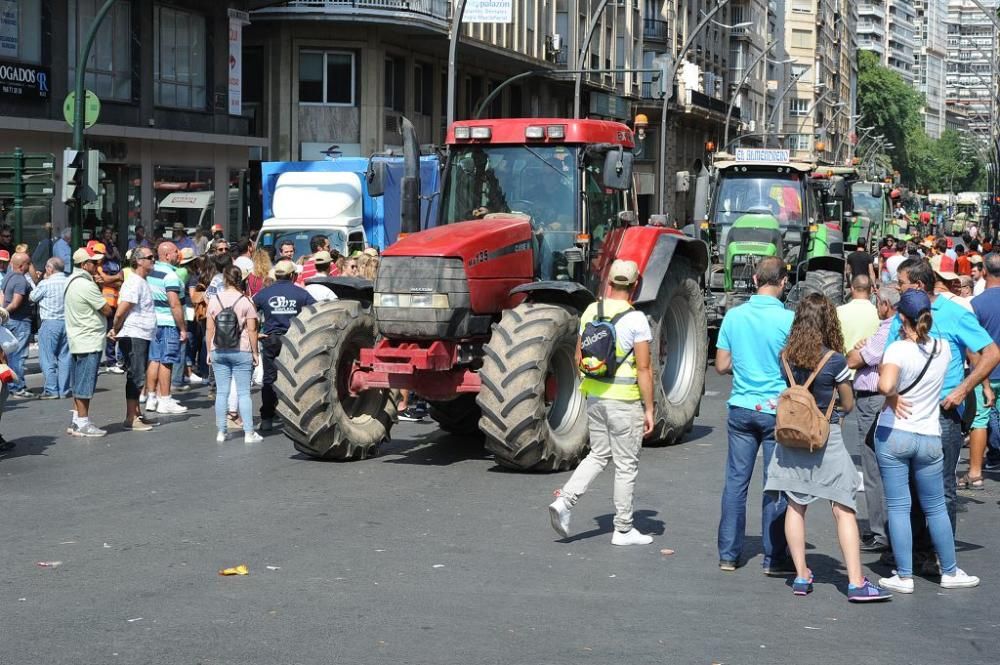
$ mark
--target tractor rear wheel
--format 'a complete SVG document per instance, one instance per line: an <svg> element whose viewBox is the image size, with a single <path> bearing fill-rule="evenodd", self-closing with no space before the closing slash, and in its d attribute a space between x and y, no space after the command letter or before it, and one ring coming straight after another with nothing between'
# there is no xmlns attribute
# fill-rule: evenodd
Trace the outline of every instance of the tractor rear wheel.
<svg viewBox="0 0 1000 665"><path fill-rule="evenodd" d="M452 434L467 436L479 435L480 410L477 404L475 395L469 394L460 396L453 400L441 402L437 401L429 403L431 418L436 421L441 429Z"/></svg>
<svg viewBox="0 0 1000 665"><path fill-rule="evenodd" d="M360 356L360 349L374 346L374 321L371 311L352 301L328 301L309 306L291 321L290 328L282 340L282 350L276 362L278 373L275 387L279 400L279 412L286 422L284 430L297 450L311 457L340 460L363 459L374 455L380 443L387 439L396 415L396 399L390 390L369 390L353 396L348 389L352 364Z"/></svg>
<svg viewBox="0 0 1000 665"><path fill-rule="evenodd" d="M556 471L574 467L586 453L589 434L585 400L579 389L579 375L575 357L578 334L578 316L566 308L550 304L525 303L504 312L500 322L493 326L491 339L484 349L484 363L480 372L481 388L477 401L482 413L479 426L486 436L485 444L499 465L516 470Z"/></svg>
<svg viewBox="0 0 1000 665"><path fill-rule="evenodd" d="M652 309L647 312L652 334L651 354L653 366L655 410L653 431L647 441L656 444L676 444L689 431L698 412L704 388L708 354L708 339L704 297L698 281L698 276L684 259L677 257L663 281L660 293Z"/></svg>
<svg viewBox="0 0 1000 665"><path fill-rule="evenodd" d="M793 310L797 309L798 304L803 298L812 293L821 293L829 299L835 307L844 303L845 297L844 275L835 271L823 270L814 270L808 272L803 280L795 285L789 292L786 302L786 308Z"/></svg>

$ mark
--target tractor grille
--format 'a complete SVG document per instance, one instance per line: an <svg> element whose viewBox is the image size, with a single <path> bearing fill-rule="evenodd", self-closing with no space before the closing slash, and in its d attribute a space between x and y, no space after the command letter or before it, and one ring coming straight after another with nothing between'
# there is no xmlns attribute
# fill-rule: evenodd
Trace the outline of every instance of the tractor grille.
<svg viewBox="0 0 1000 665"><path fill-rule="evenodd" d="M752 278L756 267L755 257L751 255L735 255L733 259L731 272L732 278L733 290L738 292L743 291L749 291L753 289L753 282Z"/></svg>
<svg viewBox="0 0 1000 665"><path fill-rule="evenodd" d="M478 317L472 316L468 280L461 259L434 257L392 257L383 257L375 284L376 320L379 333L387 338L406 339L460 339L474 335ZM397 294L403 296L444 294L448 296L448 307L380 306L380 294Z"/></svg>

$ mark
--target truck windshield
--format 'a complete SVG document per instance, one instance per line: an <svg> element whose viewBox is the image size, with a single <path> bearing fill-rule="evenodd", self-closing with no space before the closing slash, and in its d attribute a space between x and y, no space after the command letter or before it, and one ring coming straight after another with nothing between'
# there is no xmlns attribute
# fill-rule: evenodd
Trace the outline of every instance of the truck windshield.
<svg viewBox="0 0 1000 665"><path fill-rule="evenodd" d="M852 189L853 207L854 211L861 212L870 220L876 222L881 222L884 218L884 203L882 197L873 197L871 194L871 183L858 183Z"/></svg>
<svg viewBox="0 0 1000 665"><path fill-rule="evenodd" d="M578 196L577 148L565 146L491 146L470 145L453 147L443 204L444 223L481 219L489 213L522 213L530 216L535 228L547 228L556 225L564 229L574 229Z"/></svg>
<svg viewBox="0 0 1000 665"><path fill-rule="evenodd" d="M746 214L769 214L776 218L782 228L803 226L802 177L797 173L780 173L742 172L728 171L723 174L722 181L714 202L714 222L724 227L730 226L740 217Z"/></svg>
<svg viewBox="0 0 1000 665"><path fill-rule="evenodd" d="M305 229L301 230L289 229L276 229L261 231L259 242L262 247L273 248L275 254L279 253L281 245L290 242L295 246L294 256L296 260L300 257L311 255L310 240L317 235L325 235L329 238L330 247L344 255L348 254L347 237L344 231L337 229Z"/></svg>

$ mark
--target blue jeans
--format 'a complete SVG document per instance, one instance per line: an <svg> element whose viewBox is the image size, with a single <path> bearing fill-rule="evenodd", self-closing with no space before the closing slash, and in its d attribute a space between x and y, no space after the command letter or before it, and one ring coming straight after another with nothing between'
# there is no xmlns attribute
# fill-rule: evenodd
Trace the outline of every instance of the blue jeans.
<svg viewBox="0 0 1000 665"><path fill-rule="evenodd" d="M239 413L243 423L245 433L254 432L251 387L253 368L253 360L250 352L234 351L216 351L212 353L212 365L217 383L216 390L215 410L218 432L227 432L227 410L231 383L231 379L235 379L238 398Z"/></svg>
<svg viewBox="0 0 1000 665"><path fill-rule="evenodd" d="M995 404L990 410L988 429L988 438L987 461L1000 461L1000 414Z"/></svg>
<svg viewBox="0 0 1000 665"><path fill-rule="evenodd" d="M766 470L775 449L774 431L775 415L732 406L728 410L728 451L725 484L721 502L721 516L718 532L719 560L739 561L743 548L746 526L746 508L748 489L753 472L758 450L763 446L764 480L766 484ZM782 492L776 496L764 494L762 501L762 541L764 553L763 567L769 567L774 563L785 560L787 556L787 545L784 532L784 519L787 502Z"/></svg>
<svg viewBox="0 0 1000 665"><path fill-rule="evenodd" d="M903 577L911 577L913 572L912 539L910 516L912 502L909 483L911 467L919 499L930 535L939 559L942 573L953 573L957 567L953 532L946 504L943 474L945 455L940 437L920 434L878 426L874 436L889 517L890 538L898 574Z"/></svg>
<svg viewBox="0 0 1000 665"><path fill-rule="evenodd" d="M31 332L31 321L10 319L5 325L18 341L18 348L13 352L8 354L8 364L16 375L17 379L9 384L10 392L16 392L25 389L25 362L27 355L28 344Z"/></svg>
<svg viewBox="0 0 1000 665"><path fill-rule="evenodd" d="M39 360L44 379L44 394L64 397L71 395L71 356L69 350L64 319L49 319L41 322L38 334Z"/></svg>

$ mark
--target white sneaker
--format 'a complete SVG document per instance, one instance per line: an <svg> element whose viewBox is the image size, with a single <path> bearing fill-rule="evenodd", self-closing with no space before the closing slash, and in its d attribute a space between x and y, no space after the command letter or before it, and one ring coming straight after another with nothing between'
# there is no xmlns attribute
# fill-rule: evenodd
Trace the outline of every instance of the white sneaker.
<svg viewBox="0 0 1000 665"><path fill-rule="evenodd" d="M914 582L912 578L902 578L895 574L891 577L887 578L881 578L878 583L879 588L887 589L897 593L906 594L912 594L914 591Z"/></svg>
<svg viewBox="0 0 1000 665"><path fill-rule="evenodd" d="M145 404L147 400L147 393L143 392L140 396L138 402L141 404Z"/></svg>
<svg viewBox="0 0 1000 665"><path fill-rule="evenodd" d="M204 379L198 375L192 372L188 377L189 383L195 385L202 384L204 381Z"/></svg>
<svg viewBox="0 0 1000 665"><path fill-rule="evenodd" d="M640 533L633 527L630 531L626 532L615 531L612 537L612 544L621 546L634 545L644 545L652 543L653 539L652 536Z"/></svg>
<svg viewBox="0 0 1000 665"><path fill-rule="evenodd" d="M225 432L218 432L216 438L216 442L219 443L224 443L227 439L227 433Z"/></svg>
<svg viewBox="0 0 1000 665"><path fill-rule="evenodd" d="M565 538L569 536L569 530L571 515L571 509L567 501L563 497L559 497L548 506L551 524L553 528L561 537Z"/></svg>
<svg viewBox="0 0 1000 665"><path fill-rule="evenodd" d="M164 398L159 400L159 403L157 407L156 412L160 414L182 414L187 412L188 408L181 405L171 398Z"/></svg>
<svg viewBox="0 0 1000 665"><path fill-rule="evenodd" d="M958 567L953 574L942 574L940 584L942 588L970 588L978 586L980 582L980 578L969 575Z"/></svg>
<svg viewBox="0 0 1000 665"><path fill-rule="evenodd" d="M244 434L244 443L247 444L259 443L259 442L263 441L263 437L256 431L252 431Z"/></svg>
<svg viewBox="0 0 1000 665"><path fill-rule="evenodd" d="M146 411L151 412L156 412L158 407L158 403L159 401L157 395L149 394L146 400Z"/></svg>

